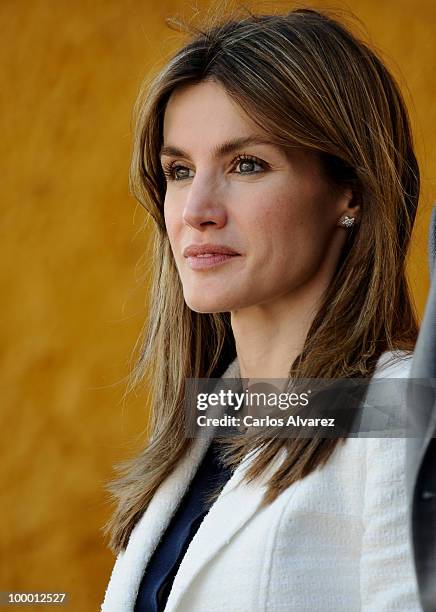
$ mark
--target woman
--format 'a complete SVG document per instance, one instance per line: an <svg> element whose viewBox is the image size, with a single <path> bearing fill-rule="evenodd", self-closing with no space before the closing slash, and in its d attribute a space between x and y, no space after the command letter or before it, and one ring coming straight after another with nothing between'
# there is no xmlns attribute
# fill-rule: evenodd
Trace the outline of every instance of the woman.
<svg viewBox="0 0 436 612"><path fill-rule="evenodd" d="M405 277L405 257L418 202L419 175L405 106L395 81L375 54L341 25L320 12L306 9L283 15L246 16L201 30L175 55L137 101L131 189L155 221L155 271L148 330L133 382L138 383L149 368L152 391L151 440L142 453L123 467L123 475L110 487L119 504L107 528L117 557L102 609L106 611L138 610L250 612L264 610L420 610L407 530L404 476L404 440L348 437L235 435L225 445L208 437L187 438L184 398L186 378L356 378L407 377L417 328Z"/></svg>

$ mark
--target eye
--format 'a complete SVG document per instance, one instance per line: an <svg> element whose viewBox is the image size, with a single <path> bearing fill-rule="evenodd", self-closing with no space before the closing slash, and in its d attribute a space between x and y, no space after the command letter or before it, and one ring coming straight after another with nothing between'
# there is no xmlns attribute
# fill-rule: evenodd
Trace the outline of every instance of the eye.
<svg viewBox="0 0 436 612"><path fill-rule="evenodd" d="M255 174L260 172L252 169L255 166L259 166L262 172L265 168L265 163L255 157L247 155L239 155L234 161L238 167L239 166L242 171L236 173L239 174Z"/></svg>
<svg viewBox="0 0 436 612"><path fill-rule="evenodd" d="M178 164L176 164L173 162L162 165L163 172L167 180L173 180L177 181L184 180L188 178L193 178L189 174L190 169L185 166Z"/></svg>

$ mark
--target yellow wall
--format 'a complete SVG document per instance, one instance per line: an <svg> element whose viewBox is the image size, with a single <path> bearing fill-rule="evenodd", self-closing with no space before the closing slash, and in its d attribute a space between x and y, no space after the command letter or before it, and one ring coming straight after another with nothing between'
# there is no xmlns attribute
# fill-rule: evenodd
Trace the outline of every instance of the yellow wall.
<svg viewBox="0 0 436 612"><path fill-rule="evenodd" d="M147 237L138 231L144 216L128 194L127 178L130 148L130 113L141 79L177 42L177 35L164 27L163 18L178 11L189 16L192 2L123 0L5 0L0 4L2 69L1 74L1 242L1 430L0 463L2 474L0 590L69 591L72 610L97 610L114 560L103 541L100 529L110 514L102 486L111 476L111 466L137 449L146 420L145 393L129 398L125 404L122 399L129 358L144 320L146 285L137 266ZM435 198L436 120L435 90L436 12L432 1L413 3L402 0L349 0L348 5L366 25L370 39L381 49L389 66L411 93L407 94L423 176L423 195L409 271L418 308L421 314L428 289L425 244L430 205Z"/></svg>

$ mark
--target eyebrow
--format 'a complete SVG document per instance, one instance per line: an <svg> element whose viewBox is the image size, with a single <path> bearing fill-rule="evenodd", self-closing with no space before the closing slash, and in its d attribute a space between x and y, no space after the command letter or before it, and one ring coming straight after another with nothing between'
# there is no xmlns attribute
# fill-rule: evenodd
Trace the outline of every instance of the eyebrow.
<svg viewBox="0 0 436 612"><path fill-rule="evenodd" d="M265 145L276 146L272 141L265 137L259 136L248 136L226 141L214 147L212 153L213 157L218 158L233 152L236 150L246 146L255 145ZM188 158L191 156L190 155L178 147L170 145L165 145L161 147L160 156L178 156Z"/></svg>

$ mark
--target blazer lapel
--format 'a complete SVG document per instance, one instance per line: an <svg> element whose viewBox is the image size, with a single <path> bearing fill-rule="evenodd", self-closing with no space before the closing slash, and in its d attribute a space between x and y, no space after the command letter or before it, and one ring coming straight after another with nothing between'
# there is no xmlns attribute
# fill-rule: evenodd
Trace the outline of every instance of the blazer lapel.
<svg viewBox="0 0 436 612"><path fill-rule="evenodd" d="M101 610L105 612L128 612L133 611L139 587L145 567L177 507L208 447L209 440L205 438L198 438L187 454L176 468L163 482L157 490L145 512L132 531L127 548L117 556Z"/></svg>
<svg viewBox="0 0 436 612"><path fill-rule="evenodd" d="M199 572L231 539L250 519L257 511L261 503L265 490L265 485L274 470L278 467L287 453L283 449L278 455L259 480L252 484L243 481L244 474L257 451L250 453L238 467L205 517L191 542L179 567L164 612L174 612L178 607L190 584Z"/></svg>
<svg viewBox="0 0 436 612"><path fill-rule="evenodd" d="M131 612L134 607L139 587L145 568L163 533L168 525L211 442L215 430L211 429L207 435L203 435L195 439L191 447L172 473L160 485L146 510L132 531L127 548L117 556L107 588L104 601L101 608L101 612ZM238 362L236 358L223 374L221 378L238 378L240 374ZM219 406L211 410L211 416L219 416L221 409ZM225 487L230 490L230 483L237 476L236 472Z"/></svg>

